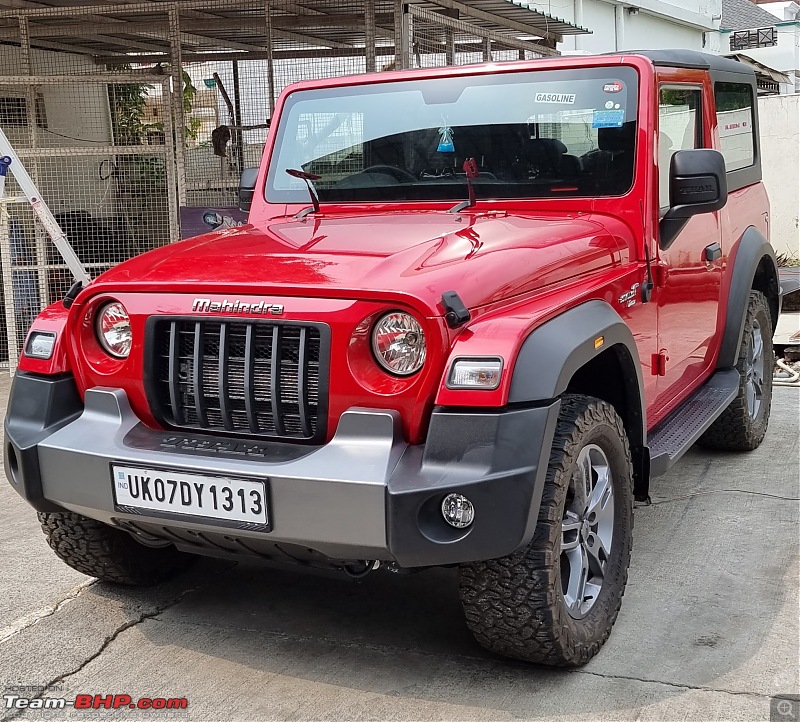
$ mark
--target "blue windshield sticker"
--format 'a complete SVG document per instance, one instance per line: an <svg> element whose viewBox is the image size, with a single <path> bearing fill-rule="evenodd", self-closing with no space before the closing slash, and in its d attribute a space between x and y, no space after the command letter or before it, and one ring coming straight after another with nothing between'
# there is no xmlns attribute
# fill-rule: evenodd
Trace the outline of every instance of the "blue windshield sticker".
<svg viewBox="0 0 800 722"><path fill-rule="evenodd" d="M624 109L612 109L608 110L594 110L592 127L596 129L599 128L614 128L622 127L625 120L625 113Z"/></svg>

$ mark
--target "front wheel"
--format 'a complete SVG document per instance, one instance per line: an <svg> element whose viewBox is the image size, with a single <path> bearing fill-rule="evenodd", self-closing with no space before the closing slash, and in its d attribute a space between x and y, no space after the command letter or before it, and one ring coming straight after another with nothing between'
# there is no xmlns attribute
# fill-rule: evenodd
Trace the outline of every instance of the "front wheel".
<svg viewBox="0 0 800 722"><path fill-rule="evenodd" d="M49 545L60 559L77 571L104 581L131 586L147 586L167 580L187 568L195 560L192 556L178 551L173 545L156 548L147 547L139 543L128 533L73 512L51 513L39 512L38 518Z"/></svg>
<svg viewBox="0 0 800 722"><path fill-rule="evenodd" d="M631 552L633 519L633 473L629 446L622 422L610 404L588 396L564 395L562 402L535 533L528 546L504 558L461 565L460 594L468 626L482 646L503 656L554 666L580 666L596 654L608 637L619 610L626 583Z"/></svg>

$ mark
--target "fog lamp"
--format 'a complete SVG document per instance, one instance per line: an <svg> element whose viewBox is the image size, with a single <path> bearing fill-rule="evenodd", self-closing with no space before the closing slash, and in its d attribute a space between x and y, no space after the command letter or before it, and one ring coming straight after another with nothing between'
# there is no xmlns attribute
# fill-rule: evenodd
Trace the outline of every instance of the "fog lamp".
<svg viewBox="0 0 800 722"><path fill-rule="evenodd" d="M451 493L445 497L442 503L442 515L447 523L456 528L465 528L471 525L474 520L475 515L474 506L465 496L455 493Z"/></svg>
<svg viewBox="0 0 800 722"><path fill-rule="evenodd" d="M462 358L455 361L452 365L447 384L448 388L458 389L495 390L500 384L503 361L499 358Z"/></svg>
<svg viewBox="0 0 800 722"><path fill-rule="evenodd" d="M46 360L51 358L54 349L56 337L54 333L35 331L35 330L30 333L27 341L24 352L26 356Z"/></svg>

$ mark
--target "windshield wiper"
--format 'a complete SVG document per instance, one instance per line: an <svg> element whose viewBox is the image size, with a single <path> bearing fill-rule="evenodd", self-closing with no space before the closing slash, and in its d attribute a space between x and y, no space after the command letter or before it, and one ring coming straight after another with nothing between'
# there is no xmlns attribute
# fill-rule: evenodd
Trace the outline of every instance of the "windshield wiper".
<svg viewBox="0 0 800 722"><path fill-rule="evenodd" d="M466 180L468 188L468 200L463 201L449 209L449 213L458 213L465 209L473 207L476 203L476 199L472 180L478 177L479 173L478 167L475 158L471 157L464 160L462 168L466 175Z"/></svg>
<svg viewBox="0 0 800 722"><path fill-rule="evenodd" d="M302 210L295 215L295 218L302 219L312 212L316 213L320 213L320 206L319 199L312 183L314 181L321 179L321 176L303 171L299 169L287 169L284 171L292 177L304 180L307 186L312 203L312 207L307 208Z"/></svg>

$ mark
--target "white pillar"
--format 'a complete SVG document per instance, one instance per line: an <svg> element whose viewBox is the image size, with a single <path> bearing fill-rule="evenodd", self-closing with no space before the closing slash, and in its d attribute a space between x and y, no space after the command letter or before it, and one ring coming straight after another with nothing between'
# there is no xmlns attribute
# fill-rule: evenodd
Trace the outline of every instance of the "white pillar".
<svg viewBox="0 0 800 722"><path fill-rule="evenodd" d="M625 6L620 4L614 5L615 21L615 48L618 52L625 48Z"/></svg>

